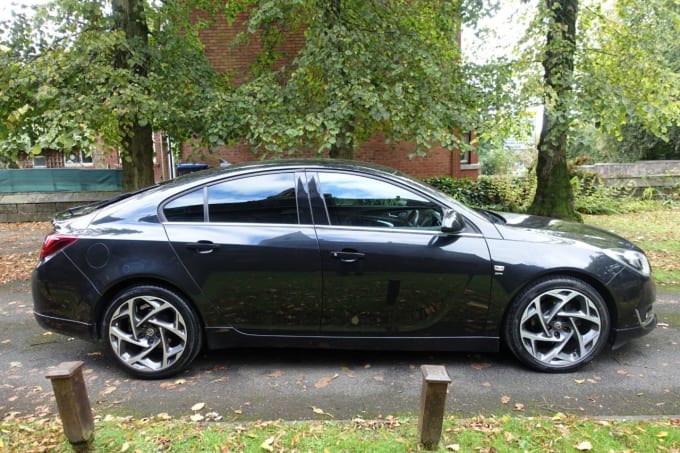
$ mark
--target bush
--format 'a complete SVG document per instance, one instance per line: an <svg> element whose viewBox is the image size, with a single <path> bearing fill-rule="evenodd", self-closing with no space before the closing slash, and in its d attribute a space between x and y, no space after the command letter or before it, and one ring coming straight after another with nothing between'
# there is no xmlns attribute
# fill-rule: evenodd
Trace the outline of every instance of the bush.
<svg viewBox="0 0 680 453"><path fill-rule="evenodd" d="M524 212L533 198L535 188L535 179L528 177L503 177L481 176L476 180L466 179L458 179L446 176L426 178L425 182L468 206L503 211Z"/></svg>
<svg viewBox="0 0 680 453"><path fill-rule="evenodd" d="M447 176L441 176L424 179L427 183L466 205L471 207L512 212L526 212L533 198L536 187L535 177L508 177L480 176L477 180L452 178ZM577 171L573 171L571 182L574 198L575 209L581 214L619 214L629 212L637 212L661 205L674 206L680 199L680 188L676 187L665 193L652 188L647 188L639 194L635 187L606 187L597 174Z"/></svg>

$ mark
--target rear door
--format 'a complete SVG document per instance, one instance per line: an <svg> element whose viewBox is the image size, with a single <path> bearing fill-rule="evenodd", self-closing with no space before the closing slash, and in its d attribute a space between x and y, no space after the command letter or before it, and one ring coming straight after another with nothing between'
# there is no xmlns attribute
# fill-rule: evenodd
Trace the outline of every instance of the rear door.
<svg viewBox="0 0 680 453"><path fill-rule="evenodd" d="M202 310L207 313L204 322L211 327L231 326L243 332L266 334L298 332L318 332L320 319L321 289L321 276L318 244L311 221L308 197L303 178L292 170L257 174L230 179L194 190L170 201L163 208L166 232L177 254L211 303Z"/></svg>

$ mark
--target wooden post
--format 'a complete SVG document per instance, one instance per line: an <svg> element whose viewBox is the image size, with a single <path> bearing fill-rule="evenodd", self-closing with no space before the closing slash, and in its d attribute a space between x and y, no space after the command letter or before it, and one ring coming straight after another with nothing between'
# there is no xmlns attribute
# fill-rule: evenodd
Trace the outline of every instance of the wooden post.
<svg viewBox="0 0 680 453"><path fill-rule="evenodd" d="M439 443L441 435L446 398L447 388L451 381L444 366L438 365L422 365L421 370L423 377L419 423L418 429L420 437L420 442L426 450L435 450Z"/></svg>
<svg viewBox="0 0 680 453"><path fill-rule="evenodd" d="M87 450L94 439L94 423L90 403L83 376L82 369L84 362L77 361L75 362L63 362L47 373L46 377L51 381L63 427L65 435L75 450Z"/></svg>

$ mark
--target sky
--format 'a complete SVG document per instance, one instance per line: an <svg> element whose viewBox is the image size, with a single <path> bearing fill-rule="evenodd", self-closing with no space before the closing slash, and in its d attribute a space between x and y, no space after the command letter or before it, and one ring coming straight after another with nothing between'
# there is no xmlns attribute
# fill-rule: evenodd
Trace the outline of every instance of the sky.
<svg viewBox="0 0 680 453"><path fill-rule="evenodd" d="M499 11L493 16L479 21L478 28L489 29L482 39L475 37L475 31L469 28L464 28L462 32L462 50L465 57L480 62L494 57L511 55L513 49L523 35L527 24L526 15L534 10L534 2L522 2L518 0L500 0L499 5Z"/></svg>

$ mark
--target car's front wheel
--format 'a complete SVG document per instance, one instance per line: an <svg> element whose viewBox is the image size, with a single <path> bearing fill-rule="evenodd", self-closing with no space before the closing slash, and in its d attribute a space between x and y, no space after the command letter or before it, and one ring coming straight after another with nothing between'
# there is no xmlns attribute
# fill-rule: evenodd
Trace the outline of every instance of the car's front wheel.
<svg viewBox="0 0 680 453"><path fill-rule="evenodd" d="M175 292L165 288L151 285L140 285L128 289L118 294L107 309L103 319L103 334L107 348L124 370L137 377L148 379L164 378L174 375L188 366L199 352L202 342L201 327L196 315L184 298Z"/></svg>
<svg viewBox="0 0 680 453"><path fill-rule="evenodd" d="M581 280L570 277L551 277L533 284L516 297L509 309L504 328L504 338L509 348L520 361L534 369L547 372L566 372L576 370L596 357L607 344L610 326L610 316L605 302L599 293L590 285Z"/></svg>

